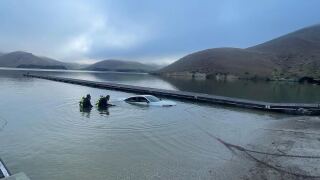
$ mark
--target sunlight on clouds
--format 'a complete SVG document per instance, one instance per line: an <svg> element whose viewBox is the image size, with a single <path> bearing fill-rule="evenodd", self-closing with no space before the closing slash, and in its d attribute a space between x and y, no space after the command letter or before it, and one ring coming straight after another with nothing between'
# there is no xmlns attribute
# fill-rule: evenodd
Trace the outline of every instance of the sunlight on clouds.
<svg viewBox="0 0 320 180"><path fill-rule="evenodd" d="M88 33L87 32L87 36L93 37L91 38L94 39L94 43L107 48L116 48L123 49L131 47L138 44L139 43L141 43L146 36L143 34L146 34L147 30L146 31L145 26L133 24L133 23L126 22L125 25L126 28L123 28L119 27L111 22L107 17L100 17L93 20L92 27Z"/></svg>
<svg viewBox="0 0 320 180"><path fill-rule="evenodd" d="M147 36L145 35L147 31L143 26L138 26L131 23L127 29L119 28L108 21L108 18L104 16L94 17L90 25L88 25L88 29L84 32L79 35L72 38L63 46L61 51L63 58L67 58L72 56L78 58L84 58L89 53L93 46L96 47L110 49L114 49L118 50L119 49L124 50L131 47L135 46L144 41Z"/></svg>
<svg viewBox="0 0 320 180"><path fill-rule="evenodd" d="M134 48L147 40L146 34L150 34L146 24L130 19L129 16L122 16L116 13L114 9L108 6L104 1L96 0L91 1L81 0L65 0L47 1L35 0L31 2L15 0L5 0L0 2L0 20L4 26L0 30L0 44L1 48L0 51L7 52L19 50L26 51L60 60L71 61L79 61L79 59L90 60L94 50L99 49L110 51L124 52L129 50L129 48ZM15 4L24 5L16 7ZM109 58L107 53L105 58Z"/></svg>
<svg viewBox="0 0 320 180"><path fill-rule="evenodd" d="M81 36L76 38L71 41L66 45L66 49L67 53L84 53L88 52L88 51L90 47L91 41L85 36Z"/></svg>

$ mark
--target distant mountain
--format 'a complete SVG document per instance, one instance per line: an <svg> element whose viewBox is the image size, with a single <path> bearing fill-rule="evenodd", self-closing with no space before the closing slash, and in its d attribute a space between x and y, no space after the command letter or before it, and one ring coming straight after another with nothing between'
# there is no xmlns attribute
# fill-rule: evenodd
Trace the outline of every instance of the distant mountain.
<svg viewBox="0 0 320 180"><path fill-rule="evenodd" d="M20 51L4 54L0 56L0 67L22 68L31 68L50 69L67 69L65 65L65 63L55 60L49 58L36 56L31 53Z"/></svg>
<svg viewBox="0 0 320 180"><path fill-rule="evenodd" d="M82 70L105 71L131 72L150 72L161 68L161 66L153 65L149 65L137 62L130 61L114 60L107 60L101 61L91 65L82 64L74 63L67 63L55 60L47 57L37 56L31 53L20 51L15 52L7 53L8 54L0 53L0 67L21 68L49 69L59 69Z"/></svg>
<svg viewBox="0 0 320 180"><path fill-rule="evenodd" d="M91 65L85 68L85 70L100 71L108 71L127 72L149 72L153 71L157 69L157 66L149 65L137 62L131 61L127 61L110 59L108 60L104 60Z"/></svg>
<svg viewBox="0 0 320 180"><path fill-rule="evenodd" d="M188 55L168 66L161 69L156 73L169 76L174 76L178 75L183 76L187 75L192 76L199 74L206 77L225 78L231 77L236 78L244 78L281 79L285 78L296 79L306 76L314 78L320 78L320 25L317 25L308 27L269 41L246 49L230 48L218 48L205 50Z"/></svg>

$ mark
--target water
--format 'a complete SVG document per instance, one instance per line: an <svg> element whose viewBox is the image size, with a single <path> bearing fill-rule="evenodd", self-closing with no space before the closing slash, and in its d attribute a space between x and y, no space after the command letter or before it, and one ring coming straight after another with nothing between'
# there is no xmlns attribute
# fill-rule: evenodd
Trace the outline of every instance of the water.
<svg viewBox="0 0 320 180"><path fill-rule="evenodd" d="M203 105L177 101L178 106L167 108L134 106L116 100L133 94L97 89L75 85L22 77L22 71L13 71L1 70L0 75L0 157L6 162L8 167L13 173L24 172L33 180L54 179L187 179L229 179L236 174L240 174L253 163L249 161L245 162L238 159L220 143L211 137L208 133L232 143L244 145L254 142L255 138L261 135L261 129L268 127L270 123L278 121L289 116L246 110ZM37 72L70 77L103 81L115 81L121 83L133 84L178 90L193 90L198 91L199 84L184 85L142 74L133 75L114 73L103 74L99 73ZM89 92L95 102L100 95L111 94L111 99L117 106L109 108L108 112L100 112L94 108L89 112L80 112L78 105L79 98ZM314 92L318 87L306 86L302 92ZM292 89L281 85L280 89ZM213 90L212 92L219 92L222 90ZM307 101L311 100L305 96Z"/></svg>
<svg viewBox="0 0 320 180"><path fill-rule="evenodd" d="M109 73L86 72L76 71L71 72L65 71L38 71L34 73L56 76L68 77L72 78L96 81L101 81L121 83L125 84L173 90L188 91L224 96L240 98L270 102L299 103L320 103L320 85L305 84L301 84L293 82L277 82L255 81L234 81L230 82L211 80L198 80L182 78L168 78L153 76L146 74ZM30 72L30 70L22 71L19 74ZM5 74L9 72L1 72L0 68L0 74Z"/></svg>

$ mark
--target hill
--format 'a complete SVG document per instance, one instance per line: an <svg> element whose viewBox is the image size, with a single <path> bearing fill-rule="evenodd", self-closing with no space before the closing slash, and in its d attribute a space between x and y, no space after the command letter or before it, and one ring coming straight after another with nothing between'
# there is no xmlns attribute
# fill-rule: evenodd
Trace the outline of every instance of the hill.
<svg viewBox="0 0 320 180"><path fill-rule="evenodd" d="M258 78L267 77L278 67L272 60L274 56L264 53L256 52L252 52L244 49L232 48L216 48L214 49L209 49L191 54L164 68L159 71L161 73L165 73L168 75L192 76L193 73L199 74L204 74L209 77L214 76L242 77L247 78L255 77Z"/></svg>
<svg viewBox="0 0 320 180"><path fill-rule="evenodd" d="M100 71L108 71L127 72L149 72L153 71L157 69L156 66L149 65L137 62L130 61L116 60L110 59L108 60L104 60L91 65L86 68L85 69L85 70Z"/></svg>
<svg viewBox="0 0 320 180"><path fill-rule="evenodd" d="M159 67L161 66L143 64L138 62L127 61L117 60L107 60L101 61L91 65L80 64L76 63L67 63L55 60L47 57L37 56L31 53L20 51L15 52L7 53L8 54L0 53L0 67L21 68L25 68L48 69L60 69L81 70L104 71L132 72L150 72L161 68Z"/></svg>
<svg viewBox="0 0 320 180"><path fill-rule="evenodd" d="M225 78L231 77L238 78L244 78L281 79L285 78L290 79L298 79L305 76L316 78L320 78L320 25L315 25L288 34L264 43L244 49L234 48L220 48L210 49L190 54L184 57L170 65L156 72L168 76L184 75L194 76L198 74L208 77L214 77L218 78L222 76Z"/></svg>
<svg viewBox="0 0 320 180"><path fill-rule="evenodd" d="M280 67L283 78L287 77L292 78L300 78L306 76L316 78L320 78L320 70L319 72L320 64L320 25L316 25L306 28L302 29L259 45L248 48L248 50L262 52L272 54L276 56L276 62Z"/></svg>
<svg viewBox="0 0 320 180"><path fill-rule="evenodd" d="M31 68L50 69L67 69L64 63L59 61L55 60L49 58L36 56L31 53L20 51L4 54L0 57L0 67L22 68Z"/></svg>

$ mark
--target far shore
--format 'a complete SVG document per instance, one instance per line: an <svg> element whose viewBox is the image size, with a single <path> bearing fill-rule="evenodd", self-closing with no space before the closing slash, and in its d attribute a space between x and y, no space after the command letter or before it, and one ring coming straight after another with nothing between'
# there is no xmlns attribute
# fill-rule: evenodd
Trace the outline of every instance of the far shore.
<svg viewBox="0 0 320 180"><path fill-rule="evenodd" d="M74 69L57 69L35 68L28 68L14 67L16 68L10 67L0 67L0 70L5 70L28 71L41 71L46 72L44 71L53 72L77 72L100 73L117 73L122 74L120 73L127 74L146 74L163 77L171 78L184 79L205 80L213 80L229 82L240 80L245 81L262 81L269 82L267 81L280 82L285 82L302 83L309 84L320 85L320 79L318 79L311 77L306 76L302 77L288 78L283 78L261 77L242 77L234 76L236 75L218 73L214 75L210 75L203 73L186 72L170 73L147 72L136 71L132 70L131 71L119 70L96 70Z"/></svg>
<svg viewBox="0 0 320 180"><path fill-rule="evenodd" d="M74 69L53 69L35 68L18 68L4 67L0 67L0 70L8 70L25 71L41 71L46 72L44 71L53 72L82 72L99 73L117 73L134 74L149 74L146 72L135 72L115 71L96 71L92 70Z"/></svg>
<svg viewBox="0 0 320 180"><path fill-rule="evenodd" d="M210 74L194 72L175 72L173 73L152 73L150 74L171 78L181 78L185 79L206 80L211 80L224 81L229 82L237 80L254 81L274 81L302 83L313 84L320 85L320 79L311 77L310 76L296 77L292 78L288 77L280 77L254 76L253 77L247 76L240 77L235 75L223 73Z"/></svg>

